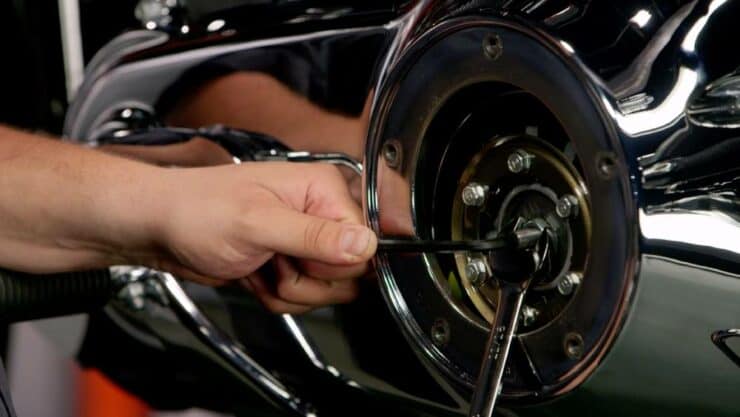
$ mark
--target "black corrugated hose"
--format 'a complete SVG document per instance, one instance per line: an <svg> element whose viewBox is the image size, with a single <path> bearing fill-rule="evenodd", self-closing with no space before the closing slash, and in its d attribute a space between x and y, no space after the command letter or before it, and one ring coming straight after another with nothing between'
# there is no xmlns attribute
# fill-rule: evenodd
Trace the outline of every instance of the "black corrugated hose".
<svg viewBox="0 0 740 417"><path fill-rule="evenodd" d="M8 323L61 316L91 311L102 307L110 300L116 288L110 276L108 269L47 275L34 275L9 271L0 269L0 322Z"/></svg>

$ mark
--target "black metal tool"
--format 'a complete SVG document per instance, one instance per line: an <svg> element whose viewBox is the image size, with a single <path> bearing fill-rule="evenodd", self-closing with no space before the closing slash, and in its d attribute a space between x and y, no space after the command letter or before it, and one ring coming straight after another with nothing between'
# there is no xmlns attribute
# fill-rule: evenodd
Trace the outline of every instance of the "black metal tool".
<svg viewBox="0 0 740 417"><path fill-rule="evenodd" d="M461 241L427 240L417 240L397 238L387 239L379 239L378 248L378 252L411 253L452 253L465 251L472 252L487 252L505 247L511 244L505 239Z"/></svg>
<svg viewBox="0 0 740 417"><path fill-rule="evenodd" d="M397 238L380 238L378 244L378 252L407 253L445 253L468 252L479 252L484 253L507 248L518 249L531 247L539 240L543 233L542 229L533 227L531 228L524 228L497 238L482 240L469 240L461 241L439 240L429 240L405 238L401 237Z"/></svg>

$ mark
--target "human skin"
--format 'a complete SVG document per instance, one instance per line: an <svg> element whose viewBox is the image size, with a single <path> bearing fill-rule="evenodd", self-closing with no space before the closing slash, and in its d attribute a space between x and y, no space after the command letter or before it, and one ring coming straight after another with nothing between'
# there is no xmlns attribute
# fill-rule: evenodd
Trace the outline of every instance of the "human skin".
<svg viewBox="0 0 740 417"><path fill-rule="evenodd" d="M327 166L279 163L261 163L199 168L164 168L83 148L5 127L0 127L0 266L34 274L94 268L117 264L138 264L169 271L182 278L210 284L239 280L252 289L266 306L276 312L302 312L318 306L350 300L356 293L355 278L365 273L367 260L375 253L376 237L363 224L360 210L347 191L345 180L335 168ZM269 286L254 273L270 260L275 264L276 282Z"/></svg>

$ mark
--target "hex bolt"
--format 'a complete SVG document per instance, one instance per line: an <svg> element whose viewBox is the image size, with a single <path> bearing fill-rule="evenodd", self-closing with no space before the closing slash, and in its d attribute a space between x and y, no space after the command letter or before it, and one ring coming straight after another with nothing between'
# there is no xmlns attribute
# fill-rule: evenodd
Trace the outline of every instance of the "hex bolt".
<svg viewBox="0 0 740 417"><path fill-rule="evenodd" d="M580 359L583 356L585 348L584 345L584 341L581 335L574 332L572 332L565 335L563 343L564 352L569 359L576 360Z"/></svg>
<svg viewBox="0 0 740 417"><path fill-rule="evenodd" d="M526 327L533 325L540 313L536 308L526 305L522 307L520 315L521 324Z"/></svg>
<svg viewBox="0 0 740 417"><path fill-rule="evenodd" d="M465 267L465 273L471 284L477 287L483 284L489 277L488 267L485 261L479 258L475 258L470 260Z"/></svg>
<svg viewBox="0 0 740 417"><path fill-rule="evenodd" d="M518 174L526 172L530 169L535 156L521 149L519 149L510 154L507 160L507 165L508 169L511 173Z"/></svg>
<svg viewBox="0 0 740 417"><path fill-rule="evenodd" d="M431 334L432 340L435 345L439 347L443 347L449 343L450 335L450 328L448 322L444 319L440 319L435 320L432 326L431 330Z"/></svg>
<svg viewBox="0 0 740 417"><path fill-rule="evenodd" d="M573 195L567 194L558 201L556 205L556 212L558 216L564 219L568 218L575 217L579 214L579 203L577 198Z"/></svg>
<svg viewBox="0 0 740 417"><path fill-rule="evenodd" d="M560 294L566 296L570 295L574 292L576 288L582 281L582 274L577 272L569 272L561 277L557 285L557 289Z"/></svg>
<svg viewBox="0 0 740 417"><path fill-rule="evenodd" d="M476 183L473 182L465 186L462 192L462 199L463 203L467 206L474 207L478 207L482 206L485 202L488 191L488 187L487 186Z"/></svg>

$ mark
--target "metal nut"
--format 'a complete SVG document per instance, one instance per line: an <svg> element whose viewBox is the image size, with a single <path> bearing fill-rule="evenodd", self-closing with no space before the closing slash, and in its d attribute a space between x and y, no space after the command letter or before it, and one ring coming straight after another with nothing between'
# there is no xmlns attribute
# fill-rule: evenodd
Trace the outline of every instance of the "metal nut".
<svg viewBox="0 0 740 417"><path fill-rule="evenodd" d="M535 156L523 150L519 149L510 154L507 160L507 166L509 171L515 174L526 172L531 168L532 162Z"/></svg>
<svg viewBox="0 0 740 417"><path fill-rule="evenodd" d="M577 272L569 272L562 277L559 281L557 285L557 289L560 294L566 296L570 295L574 292L576 287L581 284L582 278L582 274Z"/></svg>
<svg viewBox="0 0 740 417"><path fill-rule="evenodd" d="M557 202L556 207L556 212L558 216L564 219L574 217L579 214L579 204L578 199L574 196L569 194L564 196Z"/></svg>
<svg viewBox="0 0 740 417"><path fill-rule="evenodd" d="M477 183L469 183L462 191L462 198L463 202L466 206L477 207L482 206L485 202L488 191L488 187Z"/></svg>
<svg viewBox="0 0 740 417"><path fill-rule="evenodd" d="M484 283L489 276L488 267L485 261L479 258L475 258L470 260L465 267L465 274L473 286L478 286Z"/></svg>

